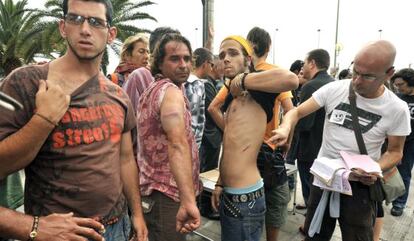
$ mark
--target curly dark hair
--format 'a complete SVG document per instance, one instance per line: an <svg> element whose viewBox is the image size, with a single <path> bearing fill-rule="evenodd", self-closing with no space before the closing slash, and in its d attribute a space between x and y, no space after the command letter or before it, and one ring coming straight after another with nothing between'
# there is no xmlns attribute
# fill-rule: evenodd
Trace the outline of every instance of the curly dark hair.
<svg viewBox="0 0 414 241"><path fill-rule="evenodd" d="M396 80L394 79L400 78L407 83L408 86L413 87L414 85L414 69L408 68L403 68L397 72L391 77L391 81L393 82Z"/></svg>
<svg viewBox="0 0 414 241"><path fill-rule="evenodd" d="M184 43L187 47L189 51L190 57L191 59L192 57L192 50L191 45L188 39L183 36L179 34L165 34L157 44L154 50L153 55L151 66L151 71L154 76L158 74L162 74L160 68L160 66L163 62L166 55L166 51L165 47L168 43L174 41L172 42Z"/></svg>

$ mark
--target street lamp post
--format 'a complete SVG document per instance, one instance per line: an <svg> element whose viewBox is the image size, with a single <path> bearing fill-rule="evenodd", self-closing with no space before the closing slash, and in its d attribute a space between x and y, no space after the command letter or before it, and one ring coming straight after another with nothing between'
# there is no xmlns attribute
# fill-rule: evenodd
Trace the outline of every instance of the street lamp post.
<svg viewBox="0 0 414 241"><path fill-rule="evenodd" d="M276 35L279 29L277 27L275 30L273 41L273 64L277 63L275 62L276 46Z"/></svg>
<svg viewBox="0 0 414 241"><path fill-rule="evenodd" d="M334 66L334 70L336 73L336 69L337 53L338 37L338 31L339 17L340 1L341 0L337 0L337 15L336 24L335 41L334 58L334 63L333 68Z"/></svg>
<svg viewBox="0 0 414 241"><path fill-rule="evenodd" d="M381 41L382 37L382 29L380 29L378 30L379 34L379 38Z"/></svg>
<svg viewBox="0 0 414 241"><path fill-rule="evenodd" d="M198 33L198 29L196 26L195 31L195 47L196 49L198 44L197 41Z"/></svg>
<svg viewBox="0 0 414 241"><path fill-rule="evenodd" d="M318 47L319 49L320 43L320 35L321 29L317 29L318 35L317 49Z"/></svg>

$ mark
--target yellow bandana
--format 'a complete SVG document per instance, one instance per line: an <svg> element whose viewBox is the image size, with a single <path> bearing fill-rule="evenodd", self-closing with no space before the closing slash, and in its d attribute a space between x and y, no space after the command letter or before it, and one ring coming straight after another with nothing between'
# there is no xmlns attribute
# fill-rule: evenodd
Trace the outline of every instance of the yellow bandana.
<svg viewBox="0 0 414 241"><path fill-rule="evenodd" d="M253 50L250 44L246 39L241 36L237 35L233 35L225 38L222 42L222 43L227 40L232 40L236 41L240 44L242 45L242 46L246 51L249 56L252 56L253 52Z"/></svg>

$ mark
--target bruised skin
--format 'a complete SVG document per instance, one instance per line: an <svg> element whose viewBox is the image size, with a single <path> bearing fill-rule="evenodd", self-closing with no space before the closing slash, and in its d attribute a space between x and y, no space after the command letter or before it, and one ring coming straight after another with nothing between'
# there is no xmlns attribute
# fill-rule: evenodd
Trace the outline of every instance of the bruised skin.
<svg viewBox="0 0 414 241"><path fill-rule="evenodd" d="M255 184L261 178L257 166L257 155L263 140L266 127L266 115L261 106L254 101L250 94L245 94L234 99L226 112L225 119L225 129L223 139L224 148L223 153L223 158L220 164L221 179L224 186L236 188L244 188Z"/></svg>

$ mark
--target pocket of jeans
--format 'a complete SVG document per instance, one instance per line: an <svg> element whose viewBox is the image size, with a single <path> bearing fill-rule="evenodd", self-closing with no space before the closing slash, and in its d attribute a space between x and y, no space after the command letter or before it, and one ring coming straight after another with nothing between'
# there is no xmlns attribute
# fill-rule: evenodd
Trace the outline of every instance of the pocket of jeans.
<svg viewBox="0 0 414 241"><path fill-rule="evenodd" d="M243 219L243 229L246 235L248 236L249 240L251 239L255 239L255 237L260 237L263 228L265 217L266 208L264 204L258 204L260 205L255 205L249 209L248 215Z"/></svg>
<svg viewBox="0 0 414 241"><path fill-rule="evenodd" d="M223 214L228 217L235 218L241 218L240 210L238 208L237 210L236 204L231 203L228 199L229 198L225 197L221 196L222 200L220 207L222 210L222 214Z"/></svg>
<svg viewBox="0 0 414 241"><path fill-rule="evenodd" d="M259 217L264 217L266 210L265 202L263 197L256 200L249 202L247 206L248 208L248 214L247 216L252 218Z"/></svg>

